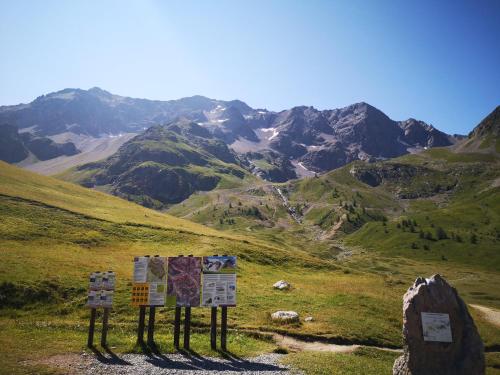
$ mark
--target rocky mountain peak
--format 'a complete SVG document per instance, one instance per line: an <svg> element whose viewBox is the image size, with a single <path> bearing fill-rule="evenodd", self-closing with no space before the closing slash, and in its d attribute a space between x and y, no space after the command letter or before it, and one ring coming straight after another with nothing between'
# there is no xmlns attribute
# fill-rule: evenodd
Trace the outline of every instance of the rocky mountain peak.
<svg viewBox="0 0 500 375"><path fill-rule="evenodd" d="M109 92L98 87L92 87L87 91L88 93L98 97L105 98L110 98L117 95L114 95Z"/></svg>
<svg viewBox="0 0 500 375"><path fill-rule="evenodd" d="M478 137L482 137L490 135L497 137L500 135L500 104L486 117L477 125L469 135L471 137L473 136Z"/></svg>

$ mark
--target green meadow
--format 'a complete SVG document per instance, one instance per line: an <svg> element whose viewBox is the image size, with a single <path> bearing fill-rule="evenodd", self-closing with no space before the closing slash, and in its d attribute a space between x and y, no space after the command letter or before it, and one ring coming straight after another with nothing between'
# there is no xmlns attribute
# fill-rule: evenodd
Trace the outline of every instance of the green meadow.
<svg viewBox="0 0 500 375"><path fill-rule="evenodd" d="M283 360L298 368L309 362L308 374L332 373L328 369L336 368L343 373L359 373L359 369L369 368L372 374L385 372L392 367L394 353L381 352L374 347L401 348L402 296L417 276L441 273L452 283L467 302L500 308L500 290L491 286L499 284L498 258L494 232L498 222L497 190L478 192L476 198L467 192L460 200L473 206L478 199L488 206L472 220L489 218L490 224L478 227L476 248L471 245L466 229L470 223L450 223L463 238L462 244L452 239L429 240L431 250L423 250L424 241L419 239L419 229L426 231L447 220L437 205L429 220L420 215L422 202L406 206L363 185L358 186L361 197L347 187L349 175L341 175L343 183L337 182L334 174L318 188L316 180L306 180L295 187L284 185L292 205L306 204L298 200L298 189L311 192L307 200L311 202L320 194L332 196L330 201L320 199L317 204L343 207L342 201L358 197L356 210L377 211L387 216L387 221L367 219L360 230L347 229L340 237L312 242L311 238L331 229L326 223L324 229L314 223L318 215L304 212L305 224L293 223L277 196L269 193L267 185L258 186L244 194L233 188L195 196L169 210L190 220L151 210L112 196L52 178L40 176L0 162L0 251L2 255L0 270L0 323L3 333L0 342L1 374L50 373L56 371L41 362L44 358L63 353L79 353L85 349L89 311L85 306L88 274L93 271L113 269L118 276L114 307L110 319L109 344L118 353L141 351L134 342L138 310L130 305L130 291L134 256L149 254L171 255L192 254L196 256L226 253L238 256L238 306L229 310L229 351L240 356L250 356L279 349L267 334L277 332L328 342L360 344L368 346L351 354L317 353L290 353ZM201 354L220 355L209 348L209 312L206 308L193 309L193 350ZM172 352L173 309L163 308L157 312L158 345L163 352ZM471 308L471 312L487 348L491 350L500 346L500 330ZM277 310L295 310L301 315L301 323L279 324L271 321L270 314ZM387 215L386 209L399 214L403 210L417 221L417 232L403 231L400 217ZM271 286L281 278L293 284L289 291L277 291ZM404 245L409 239L418 243L419 249L411 249ZM490 366L498 366L498 356L488 355ZM459 215L462 205L458 204L449 208L453 214ZM349 256L338 257L347 248L352 252ZM313 322L303 322L305 316L313 316ZM338 187L334 198L330 184ZM472 250L479 260L468 255ZM310 189L301 184L312 184Z"/></svg>

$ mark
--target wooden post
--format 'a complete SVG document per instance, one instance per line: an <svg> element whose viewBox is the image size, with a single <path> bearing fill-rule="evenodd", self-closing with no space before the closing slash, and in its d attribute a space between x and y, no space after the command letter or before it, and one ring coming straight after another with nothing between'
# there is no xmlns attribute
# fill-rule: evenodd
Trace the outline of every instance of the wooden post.
<svg viewBox="0 0 500 375"><path fill-rule="evenodd" d="M216 342L217 340L217 307L213 306L215 307L211 307L211 324L210 335L211 349L216 350L217 346Z"/></svg>
<svg viewBox="0 0 500 375"><path fill-rule="evenodd" d="M96 308L92 308L91 311L89 328L88 339L87 345L89 349L93 347L93 342L95 326L96 314Z"/></svg>
<svg viewBox="0 0 500 375"><path fill-rule="evenodd" d="M189 351L190 347L190 333L191 313L191 307L186 305L185 310L184 333L184 349Z"/></svg>
<svg viewBox="0 0 500 375"><path fill-rule="evenodd" d="M154 336L155 316L155 306L150 306L149 309L148 332L147 330L147 344L150 346L154 346Z"/></svg>
<svg viewBox="0 0 500 375"><path fill-rule="evenodd" d="M104 349L107 345L107 336L108 328L109 308L104 308L103 319L101 335L101 345Z"/></svg>
<svg viewBox="0 0 500 375"><path fill-rule="evenodd" d="M181 307L176 305L175 310L174 330L174 346L177 350L179 349L180 333L180 329L181 311Z"/></svg>
<svg viewBox="0 0 500 375"><path fill-rule="evenodd" d="M227 349L227 306L222 306L221 315L221 346L222 350L226 351Z"/></svg>
<svg viewBox="0 0 500 375"><path fill-rule="evenodd" d="M137 339L137 343L140 344L144 344L144 338L145 318L145 311L146 307L144 306L140 306L139 309L139 315L138 330L137 335L138 333Z"/></svg>

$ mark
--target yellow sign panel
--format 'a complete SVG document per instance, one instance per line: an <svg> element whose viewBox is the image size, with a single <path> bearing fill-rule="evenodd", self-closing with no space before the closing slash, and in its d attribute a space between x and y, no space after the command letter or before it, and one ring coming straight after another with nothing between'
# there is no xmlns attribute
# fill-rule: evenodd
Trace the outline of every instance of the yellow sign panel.
<svg viewBox="0 0 500 375"><path fill-rule="evenodd" d="M148 305L149 291L149 283L134 283L132 287L132 306L138 307L141 306Z"/></svg>

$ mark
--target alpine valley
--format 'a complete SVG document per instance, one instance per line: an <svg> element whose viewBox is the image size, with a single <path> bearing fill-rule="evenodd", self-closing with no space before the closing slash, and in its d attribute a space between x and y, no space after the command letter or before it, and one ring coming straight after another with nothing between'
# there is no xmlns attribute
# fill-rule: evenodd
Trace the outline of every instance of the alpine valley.
<svg viewBox="0 0 500 375"><path fill-rule="evenodd" d="M109 339L118 352L141 351L135 344L137 310L130 305L131 258L144 254L238 255L238 306L229 313L229 346L235 355L246 357L272 351L283 353L293 350L272 340L276 332L309 343L362 345L346 353L305 351L287 354L286 361L310 374L334 373L333 368L349 368L352 374L388 374L398 353L387 350L401 348L401 297L417 277L440 273L457 289L468 305L485 345L488 372L498 375L500 339L498 320L484 312L500 308L500 249L500 106L471 126L468 136L446 134L419 119L393 120L368 103L357 103L343 108L324 110L301 106L278 112L252 107L239 100L223 101L199 96L167 101L127 98L96 88L88 90L68 89L44 95L27 104L0 107L0 160L0 247L2 251L0 278L0 355L5 359L4 374L51 373L58 354L81 352L86 338L87 311L84 307L88 272L113 268L118 278ZM211 355L208 334L209 311L199 308L193 315L192 347L197 353ZM161 352L173 351L171 333L172 309L161 308L158 314L158 341ZM287 324L270 319L276 310L296 311L301 319ZM292 284L290 290L274 290L273 284L282 279ZM29 357L25 350L28 342L33 349Z"/></svg>

